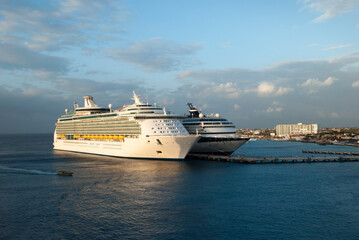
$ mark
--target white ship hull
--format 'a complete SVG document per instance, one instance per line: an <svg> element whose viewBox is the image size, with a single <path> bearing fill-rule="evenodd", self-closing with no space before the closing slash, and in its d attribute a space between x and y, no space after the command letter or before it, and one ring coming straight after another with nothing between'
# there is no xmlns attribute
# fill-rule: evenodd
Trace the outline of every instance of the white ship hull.
<svg viewBox="0 0 359 240"><path fill-rule="evenodd" d="M123 142L91 140L67 140L57 139L55 132L54 139L54 149L68 151L111 156L127 158L161 159L184 159L190 150L194 143L198 141L199 137L192 135L170 136L160 136L132 138L126 138Z"/></svg>
<svg viewBox="0 0 359 240"><path fill-rule="evenodd" d="M244 138L233 139L229 138L225 139L217 139L213 137L204 137L202 136L200 140L196 143L195 143L190 151L192 153L200 153L217 154L221 154L230 155L231 154L248 141L248 139Z"/></svg>

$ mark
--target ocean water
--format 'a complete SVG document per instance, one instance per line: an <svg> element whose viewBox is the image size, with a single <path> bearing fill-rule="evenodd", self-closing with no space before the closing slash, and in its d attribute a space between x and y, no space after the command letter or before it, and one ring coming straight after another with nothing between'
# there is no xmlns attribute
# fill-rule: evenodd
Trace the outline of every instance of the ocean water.
<svg viewBox="0 0 359 240"><path fill-rule="evenodd" d="M51 134L39 135L0 135L0 239L359 239L359 162L310 163L249 165L193 160L178 161L136 160L53 151ZM311 149L341 151L359 151L356 147L323 146L312 144L266 141L256 141L244 145L234 154L250 156L303 156L301 149ZM74 171L74 177L56 176L58 170Z"/></svg>

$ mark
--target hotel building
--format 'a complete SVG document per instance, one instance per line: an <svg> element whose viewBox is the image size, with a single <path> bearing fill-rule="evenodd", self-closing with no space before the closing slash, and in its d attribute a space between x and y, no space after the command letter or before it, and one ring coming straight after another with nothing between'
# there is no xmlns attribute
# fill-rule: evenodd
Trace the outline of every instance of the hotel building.
<svg viewBox="0 0 359 240"><path fill-rule="evenodd" d="M276 125L276 135L280 137L283 137L293 135L297 135L314 134L318 133L318 124L305 124L299 123L297 124L290 124L280 125Z"/></svg>

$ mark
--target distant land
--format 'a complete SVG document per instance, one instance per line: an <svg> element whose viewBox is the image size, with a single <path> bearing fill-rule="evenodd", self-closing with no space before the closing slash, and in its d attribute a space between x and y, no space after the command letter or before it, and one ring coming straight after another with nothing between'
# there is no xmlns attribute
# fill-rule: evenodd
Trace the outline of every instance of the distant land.
<svg viewBox="0 0 359 240"><path fill-rule="evenodd" d="M304 134L295 134L284 136L279 137L277 134L275 128L271 129L237 129L237 134L243 137L248 137L252 139L259 140L271 140L292 141L296 141L317 143L322 145L329 144L339 145L354 146L359 147L359 128L323 128L318 131L318 133Z"/></svg>

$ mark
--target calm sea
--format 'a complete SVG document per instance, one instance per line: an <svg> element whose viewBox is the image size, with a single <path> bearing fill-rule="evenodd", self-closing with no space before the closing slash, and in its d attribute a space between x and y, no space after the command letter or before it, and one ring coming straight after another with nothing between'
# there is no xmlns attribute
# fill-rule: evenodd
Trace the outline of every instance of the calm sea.
<svg viewBox="0 0 359 240"><path fill-rule="evenodd" d="M135 160L52 151L52 137L49 133L41 135L0 135L0 239L359 239L359 162L276 164L251 165L201 161L197 160L174 161ZM321 146L312 144L266 141L249 142L239 149L236 154L251 156L303 156L301 149L310 149L344 151L359 151L356 147ZM74 171L74 177L62 177L54 174L59 170Z"/></svg>

